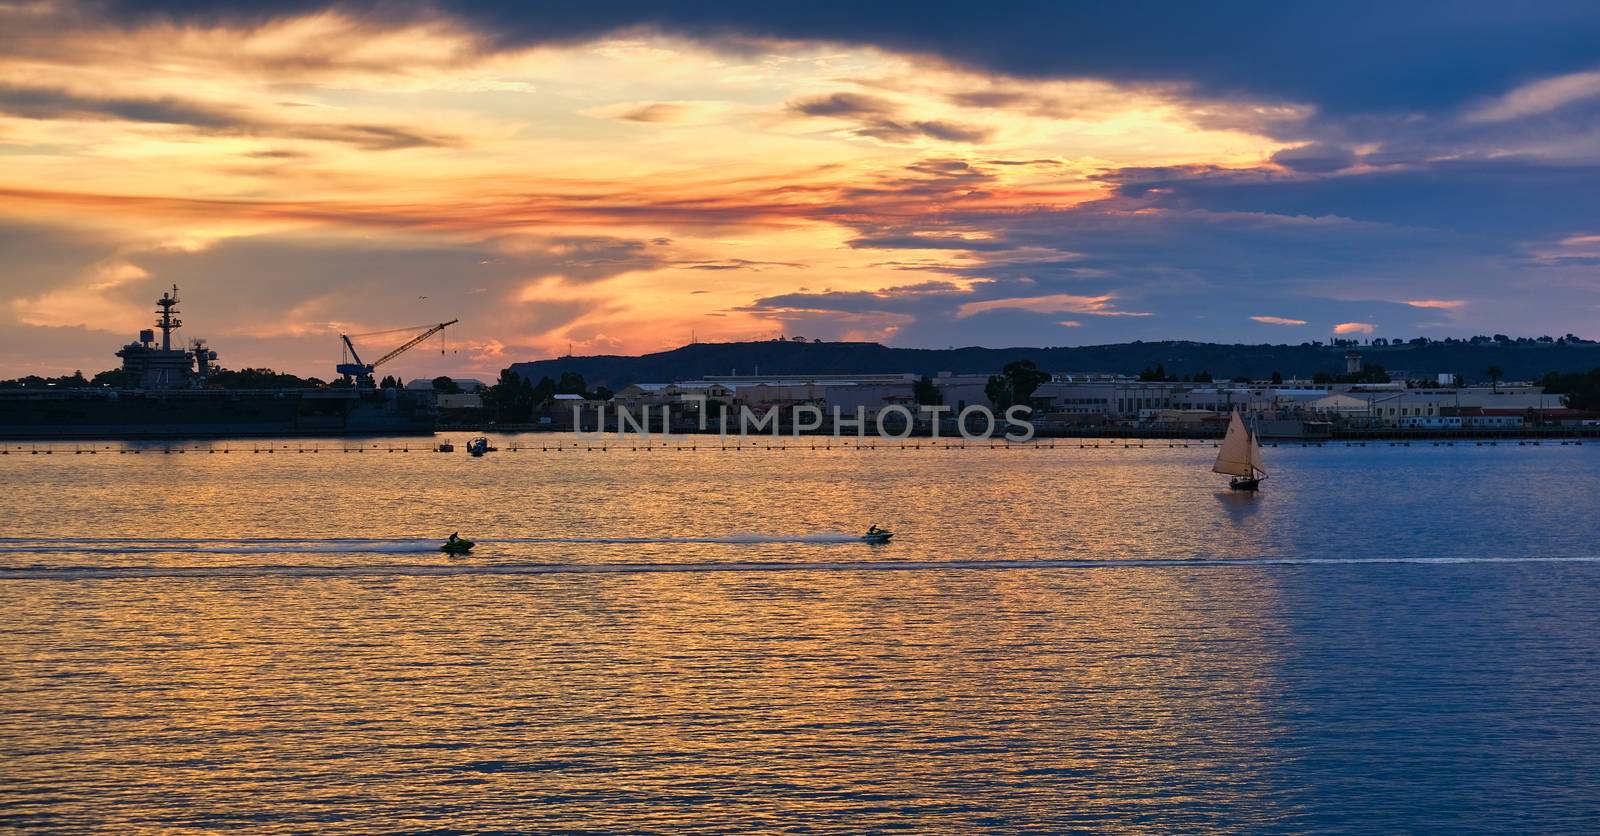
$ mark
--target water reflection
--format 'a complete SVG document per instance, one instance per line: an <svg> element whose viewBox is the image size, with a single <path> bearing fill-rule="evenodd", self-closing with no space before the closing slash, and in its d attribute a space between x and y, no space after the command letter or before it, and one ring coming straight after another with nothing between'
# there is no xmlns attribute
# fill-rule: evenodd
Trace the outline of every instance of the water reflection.
<svg viewBox="0 0 1600 836"><path fill-rule="evenodd" d="M915 574L894 578L827 575L574 577L562 579L418 579L373 583L196 583L171 591L156 581L70 590L90 619L65 618L64 585L35 586L13 601L29 624L52 623L50 633L8 645L7 668L16 672L5 736L18 752L10 770L40 793L25 805L69 826L245 824L265 815L287 828L342 815L410 815L439 827L492 821L520 828L729 827L759 816L859 831L938 811L953 827L1136 820L1214 827L1224 820L1219 807L1192 803L1220 792L1270 822L1276 814L1259 773L1277 729L1270 709L1274 655L1259 635L1274 631L1270 590L1211 579L1131 572L1109 577L1039 573ZM85 681L55 679L63 668L93 674Z"/></svg>
<svg viewBox="0 0 1600 836"><path fill-rule="evenodd" d="M1248 521L1258 513L1262 497L1255 492L1220 490L1213 494L1228 519L1237 529L1253 529L1253 526L1247 525Z"/></svg>
<svg viewBox="0 0 1600 836"><path fill-rule="evenodd" d="M1556 824L1579 820L1599 796L1543 771L1507 730L1563 741L1570 763L1598 757L1600 749L1559 729L1600 719L1586 676L1596 671L1592 568L1185 566L1184 557L1374 551L1369 532L1382 529L1385 554L1438 555L1441 529L1459 533L1449 546L1501 553L1561 551L1568 532L1598 536L1593 519L1552 526L1546 503L1502 491L1493 512L1531 525L1474 540L1484 487L1432 453L1383 459L1364 451L1285 451L1270 495L1216 491L1205 450L1137 451L885 451L614 453L558 457L183 457L181 464L133 457L28 462L31 491L0 494L0 515L67 536L146 537L155 518L168 538L374 537L377 549L267 545L254 551L121 551L3 554L4 565L328 565L771 561L1161 559L1166 565L1057 570L404 576L155 578L106 581L0 580L4 822L72 830L219 827L301 831L382 821L387 829L658 830L1090 829L1095 831L1317 829L1355 808L1385 829L1415 830L1450 813L1406 797L1403 786L1422 786L1465 811L1474 767L1492 752L1497 776ZM1599 487L1593 459L1533 457L1502 473L1573 492L1566 507ZM385 549L385 543L458 529L483 541L470 557ZM815 536L877 521L899 533L880 549ZM1380 498L1334 489L1356 463L1394 490ZM1409 784L1362 781L1385 764L1407 764ZM1435 486L1435 514L1419 516L1411 503L1420 484ZM1476 737L1449 742L1449 717L1471 717ZM696 542L597 542L605 537L689 537ZM587 532L597 541L528 542ZM1406 749L1420 735L1438 749Z"/></svg>

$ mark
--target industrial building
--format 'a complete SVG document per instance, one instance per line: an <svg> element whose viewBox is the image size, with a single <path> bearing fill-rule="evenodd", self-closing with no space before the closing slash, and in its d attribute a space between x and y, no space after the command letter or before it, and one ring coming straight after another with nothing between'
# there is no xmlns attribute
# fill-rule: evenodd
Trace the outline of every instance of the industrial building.
<svg viewBox="0 0 1600 836"><path fill-rule="evenodd" d="M1124 374L1056 374L1032 394L1036 420L1049 427L1114 426L1180 429L1203 427L1235 410L1252 415L1273 431L1265 435L1325 436L1333 426L1384 428L1507 427L1546 422L1537 416L1562 411L1562 398L1525 383L1462 387L1444 385L1412 388L1405 383L1317 383L1293 379L1280 384L1141 380ZM715 416L747 408L759 415L776 408L786 423L797 406L813 406L826 413L873 420L881 410L896 405L917 413L915 373L881 374L803 374L720 376L683 382L633 384L616 393L611 404L637 415L641 406L666 411L674 427L697 426L702 415ZM954 414L974 404L993 408L986 393L989 376L942 373L930 378L943 404ZM1360 372L1360 356L1348 357L1351 368Z"/></svg>

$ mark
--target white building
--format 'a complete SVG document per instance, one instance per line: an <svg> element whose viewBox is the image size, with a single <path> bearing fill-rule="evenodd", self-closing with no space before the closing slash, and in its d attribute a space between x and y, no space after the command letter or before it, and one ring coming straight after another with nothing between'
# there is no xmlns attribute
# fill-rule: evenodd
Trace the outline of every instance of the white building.
<svg viewBox="0 0 1600 836"><path fill-rule="evenodd" d="M1113 419L1131 419L1157 410L1190 408L1179 400L1183 394L1195 387L1192 383L1142 381L1129 377L1064 375L1041 385L1034 395L1046 411L1074 414L1101 414Z"/></svg>
<svg viewBox="0 0 1600 836"><path fill-rule="evenodd" d="M877 376L808 376L740 383L735 389L737 402L757 411L764 411L774 407L785 409L800 405L817 406L829 414L836 409L844 416L854 416L858 411L868 418L875 417L879 410L892 405L911 405L915 403L913 389L916 379L915 374Z"/></svg>
<svg viewBox="0 0 1600 836"><path fill-rule="evenodd" d="M734 388L719 383L703 381L688 381L675 383L644 383L632 384L615 393L612 400L623 406L671 404L693 402L703 406L707 401L733 402L736 395Z"/></svg>
<svg viewBox="0 0 1600 836"><path fill-rule="evenodd" d="M1320 397L1305 401L1301 404L1305 409L1325 416L1347 418L1367 415L1369 406L1367 401L1339 393L1321 393Z"/></svg>
<svg viewBox="0 0 1600 836"><path fill-rule="evenodd" d="M1365 415L1386 426L1399 426L1404 419L1438 417L1468 409L1500 409L1533 410L1561 408L1561 395L1546 395L1541 387L1530 385L1419 388L1407 389L1395 384L1380 386L1352 386L1342 395L1363 401L1366 405Z"/></svg>
<svg viewBox="0 0 1600 836"><path fill-rule="evenodd" d="M1032 396L1042 412L1076 420L1067 416L1092 417L1114 422L1151 421L1162 411L1227 413L1236 410L1274 418L1338 419L1370 425L1398 426L1407 419L1436 419L1472 408L1495 410L1547 410L1562 407L1560 396L1543 394L1540 387L1524 384L1483 387L1438 387L1408 388L1404 382L1369 384L1286 382L1282 384L1143 381L1124 375L1060 373L1038 387ZM914 389L919 376L909 373L885 374L807 374L716 376L694 381L632 384L615 394L614 402L621 407L673 405L672 414L683 419L704 413L713 400L723 409L747 406L758 412L807 405L853 417L859 411L870 420L887 406L905 406L916 412ZM931 379L945 405L955 414L970 406L993 407L986 392L990 374L958 375L944 372Z"/></svg>

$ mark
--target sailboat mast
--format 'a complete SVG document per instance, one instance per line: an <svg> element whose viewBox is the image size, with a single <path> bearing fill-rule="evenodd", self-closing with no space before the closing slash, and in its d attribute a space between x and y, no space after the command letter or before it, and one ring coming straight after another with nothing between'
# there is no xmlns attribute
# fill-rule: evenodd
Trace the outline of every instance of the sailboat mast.
<svg viewBox="0 0 1600 836"><path fill-rule="evenodd" d="M1248 433L1249 442L1248 449L1248 460L1251 474L1251 478L1265 478L1267 474L1261 462L1261 454L1256 430L1249 428Z"/></svg>

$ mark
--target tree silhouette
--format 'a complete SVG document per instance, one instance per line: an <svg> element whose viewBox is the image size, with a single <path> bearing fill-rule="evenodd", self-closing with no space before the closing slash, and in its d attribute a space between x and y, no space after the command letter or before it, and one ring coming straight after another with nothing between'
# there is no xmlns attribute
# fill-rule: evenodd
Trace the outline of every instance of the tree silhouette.
<svg viewBox="0 0 1600 836"><path fill-rule="evenodd" d="M525 422L530 419L534 405L534 387L526 380L508 368L502 371L497 382L489 387L484 394L483 403L486 412L496 421L515 423Z"/></svg>
<svg viewBox="0 0 1600 836"><path fill-rule="evenodd" d="M1032 360L1018 360L1005 365L1000 375L990 377L985 387L985 394L994 405L1003 410L1013 405L1031 405L1032 395L1042 383L1051 379L1049 374L1038 370Z"/></svg>

